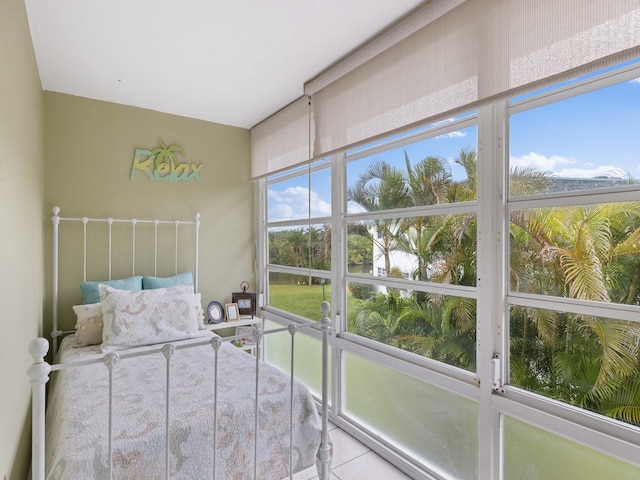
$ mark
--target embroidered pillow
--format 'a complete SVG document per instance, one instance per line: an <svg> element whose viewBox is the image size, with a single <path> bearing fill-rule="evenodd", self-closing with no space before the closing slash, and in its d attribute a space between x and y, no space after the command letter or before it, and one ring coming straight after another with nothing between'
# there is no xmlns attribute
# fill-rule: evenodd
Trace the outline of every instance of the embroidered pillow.
<svg viewBox="0 0 640 480"><path fill-rule="evenodd" d="M196 296L193 292L193 287L187 285L147 290L119 290L107 285L102 284L98 286L104 323L101 350L106 352L138 346L162 343L194 337L198 335L199 324L196 307Z"/></svg>
<svg viewBox="0 0 640 480"><path fill-rule="evenodd" d="M103 321L101 302L87 305L78 305L72 307L77 318L77 322L75 326L76 332L76 346L81 347L81 346L98 345L102 343Z"/></svg>
<svg viewBox="0 0 640 480"><path fill-rule="evenodd" d="M201 301L201 294L197 292L194 296L196 315L198 322L199 329L207 329L204 322L205 318L204 311Z"/></svg>

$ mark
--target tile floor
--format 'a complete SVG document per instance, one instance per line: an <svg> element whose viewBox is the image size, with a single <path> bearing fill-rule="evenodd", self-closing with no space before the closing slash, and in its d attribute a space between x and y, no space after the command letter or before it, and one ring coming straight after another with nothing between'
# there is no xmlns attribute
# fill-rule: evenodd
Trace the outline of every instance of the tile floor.
<svg viewBox="0 0 640 480"><path fill-rule="evenodd" d="M388 463L368 448L360 443L351 436L333 425L330 425L330 434L333 445L333 455L331 480L410 480L410 478ZM318 475L315 466L293 476L293 480L308 480L317 479Z"/></svg>

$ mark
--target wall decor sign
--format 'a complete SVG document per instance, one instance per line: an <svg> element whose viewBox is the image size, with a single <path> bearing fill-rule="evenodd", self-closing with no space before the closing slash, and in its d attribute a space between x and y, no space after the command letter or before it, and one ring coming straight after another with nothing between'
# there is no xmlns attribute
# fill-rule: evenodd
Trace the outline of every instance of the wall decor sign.
<svg viewBox="0 0 640 480"><path fill-rule="evenodd" d="M138 171L145 173L151 181L168 181L173 182L180 181L185 182L190 180L201 181L200 172L202 168L202 164L197 165L193 163L178 161L178 154L185 155L184 149L179 145L172 145L166 146L162 140L159 140L159 146L151 150L139 148L135 149L131 171L130 180L134 180Z"/></svg>

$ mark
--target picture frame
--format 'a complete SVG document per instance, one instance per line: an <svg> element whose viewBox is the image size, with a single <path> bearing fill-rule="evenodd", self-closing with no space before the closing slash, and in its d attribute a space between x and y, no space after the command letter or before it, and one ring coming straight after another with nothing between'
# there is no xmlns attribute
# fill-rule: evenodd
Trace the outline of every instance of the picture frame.
<svg viewBox="0 0 640 480"><path fill-rule="evenodd" d="M219 323L223 321L225 316L225 312L224 308L220 302L216 301L211 301L208 305L207 309L208 321L210 323L215 324Z"/></svg>
<svg viewBox="0 0 640 480"><path fill-rule="evenodd" d="M226 318L228 322L231 322L236 321L240 319L240 315L237 303L226 303L225 306Z"/></svg>
<svg viewBox="0 0 640 480"><path fill-rule="evenodd" d="M256 315L257 307L257 293L242 291L244 292L232 292L232 302L238 304L238 310L240 315L250 315L252 319Z"/></svg>

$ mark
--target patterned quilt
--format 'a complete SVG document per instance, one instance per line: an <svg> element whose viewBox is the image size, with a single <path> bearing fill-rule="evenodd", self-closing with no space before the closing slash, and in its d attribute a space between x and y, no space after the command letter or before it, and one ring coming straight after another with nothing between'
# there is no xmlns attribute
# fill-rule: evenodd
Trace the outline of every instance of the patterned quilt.
<svg viewBox="0 0 640 480"><path fill-rule="evenodd" d="M66 369L52 373L46 417L46 450L47 480L108 479L108 369L101 364ZM166 360L161 353L141 357L122 358L114 368L113 423L113 448L114 480L154 480L165 479L165 412ZM169 459L170 478L188 480L213 478L214 452L213 434L214 352L210 345L177 350L171 360L172 366L170 396ZM254 479L254 437L255 358L226 342L219 351L217 448L215 452L216 479ZM290 376L261 362L259 383L257 479L281 479L289 476ZM293 439L293 473L314 464L321 437L321 421L311 394L302 384L294 382ZM62 342L59 361L65 363L102 356L99 346L71 348L72 336ZM174 343L194 343L202 338ZM154 349L156 345L134 349Z"/></svg>

